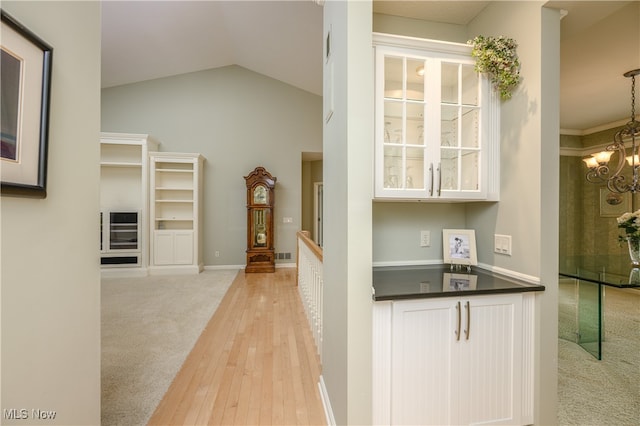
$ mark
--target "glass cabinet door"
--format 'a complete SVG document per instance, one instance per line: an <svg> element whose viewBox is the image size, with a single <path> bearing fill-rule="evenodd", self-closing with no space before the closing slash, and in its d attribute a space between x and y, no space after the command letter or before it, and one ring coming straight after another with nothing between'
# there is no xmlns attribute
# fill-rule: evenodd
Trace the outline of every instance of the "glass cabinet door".
<svg viewBox="0 0 640 426"><path fill-rule="evenodd" d="M387 189L420 190L425 190L425 142L424 138L425 92L425 60L399 56L384 56L384 95L383 164L383 187Z"/></svg>
<svg viewBox="0 0 640 426"><path fill-rule="evenodd" d="M480 156L481 152L479 133L480 111L479 99L480 77L471 64L441 62L441 103L440 123L441 133L440 144L441 178L440 188L444 191L479 191Z"/></svg>
<svg viewBox="0 0 640 426"><path fill-rule="evenodd" d="M499 154L500 144L499 125L500 105L498 96L492 92L487 76L475 72L470 46L456 43L448 43L382 34L374 34L375 56L375 198L384 199L499 200Z"/></svg>

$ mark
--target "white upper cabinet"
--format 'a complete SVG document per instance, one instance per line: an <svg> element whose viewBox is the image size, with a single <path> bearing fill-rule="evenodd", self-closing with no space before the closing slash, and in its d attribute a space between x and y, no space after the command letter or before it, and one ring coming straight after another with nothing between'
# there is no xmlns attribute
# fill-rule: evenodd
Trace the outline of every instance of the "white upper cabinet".
<svg viewBox="0 0 640 426"><path fill-rule="evenodd" d="M466 200L498 200L499 182L499 95L492 90L487 77L474 71L475 60L470 56L471 46L460 44L380 34L374 34L375 64L375 197L379 199Z"/></svg>

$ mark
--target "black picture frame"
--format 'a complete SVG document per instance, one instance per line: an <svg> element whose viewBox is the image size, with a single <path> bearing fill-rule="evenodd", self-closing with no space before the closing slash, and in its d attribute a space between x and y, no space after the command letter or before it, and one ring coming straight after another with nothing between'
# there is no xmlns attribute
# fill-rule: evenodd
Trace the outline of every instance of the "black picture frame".
<svg viewBox="0 0 640 426"><path fill-rule="evenodd" d="M2 57L0 75L2 113L1 146L0 155L1 169L0 186L2 195L9 195L45 198L47 194L47 177L49 122L53 48L48 44L2 9L0 9L1 34L0 43Z"/></svg>

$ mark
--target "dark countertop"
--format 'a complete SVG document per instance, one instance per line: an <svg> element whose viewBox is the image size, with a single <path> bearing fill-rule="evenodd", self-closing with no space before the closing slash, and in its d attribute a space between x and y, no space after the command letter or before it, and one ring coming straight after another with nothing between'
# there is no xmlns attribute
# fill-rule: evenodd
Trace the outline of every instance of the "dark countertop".
<svg viewBox="0 0 640 426"><path fill-rule="evenodd" d="M474 267L469 274L465 267L459 271L451 271L449 265L429 265L425 266L407 266L373 267L373 301L463 296L487 294L528 292L545 290L544 286L529 283Z"/></svg>

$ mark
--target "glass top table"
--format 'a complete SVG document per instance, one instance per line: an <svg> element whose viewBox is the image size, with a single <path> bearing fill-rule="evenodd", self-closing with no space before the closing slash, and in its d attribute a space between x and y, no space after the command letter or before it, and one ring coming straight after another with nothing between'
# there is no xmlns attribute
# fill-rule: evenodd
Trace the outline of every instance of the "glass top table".
<svg viewBox="0 0 640 426"><path fill-rule="evenodd" d="M602 344L605 339L604 326L604 300L606 287L627 288L640 288L640 269L634 268L630 261L628 254L617 255L561 256L559 264L560 286L560 298L566 297L575 301L575 312L566 313L560 308L560 338L564 331L573 340L598 359L602 359ZM563 314L565 322L569 321L572 325L563 328ZM566 318L575 315L575 320ZM576 327L568 331L567 327Z"/></svg>
<svg viewBox="0 0 640 426"><path fill-rule="evenodd" d="M561 256L559 264L559 274L563 276L591 282L607 286L611 286L621 288L633 288L640 287L640 269L634 268L630 261L629 257L626 253L625 255L605 255Z"/></svg>

